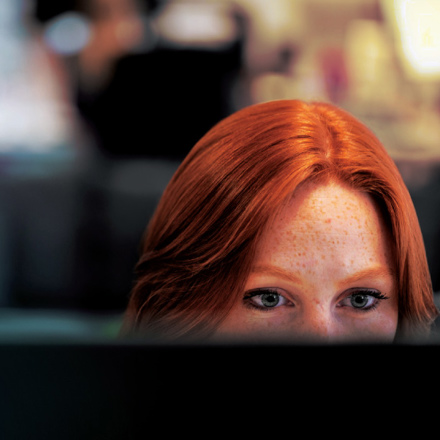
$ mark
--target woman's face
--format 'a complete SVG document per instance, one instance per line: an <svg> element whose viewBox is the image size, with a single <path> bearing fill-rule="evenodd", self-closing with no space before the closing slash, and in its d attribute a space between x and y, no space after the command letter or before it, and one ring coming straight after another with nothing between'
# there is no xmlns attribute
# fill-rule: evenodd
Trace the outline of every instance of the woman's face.
<svg viewBox="0 0 440 440"><path fill-rule="evenodd" d="M336 183L323 185L308 183L298 189L264 234L258 248L252 271L246 283L243 295L217 330L216 338L242 338L254 340L270 339L300 341L392 341L395 336L398 318L397 294L390 240L385 226L370 196Z"/></svg>

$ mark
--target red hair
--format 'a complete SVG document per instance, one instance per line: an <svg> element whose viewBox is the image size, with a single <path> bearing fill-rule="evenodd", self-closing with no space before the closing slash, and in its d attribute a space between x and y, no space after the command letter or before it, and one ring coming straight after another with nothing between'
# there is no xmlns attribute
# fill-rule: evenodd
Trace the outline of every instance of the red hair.
<svg viewBox="0 0 440 440"><path fill-rule="evenodd" d="M399 314L398 333L402 336L427 332L438 313L434 304L431 283L421 231L411 198L396 166L374 134L354 117L339 108L323 103L306 103L296 100L281 100L257 104L238 111L213 127L194 147L178 169L166 189L146 231L142 254L137 266L138 277L131 294L123 326L123 334L144 332L174 339L191 336L209 336L228 313L232 306L243 293L243 288L250 271L258 241L267 224L284 201L302 183L309 180L323 182L332 179L369 194L379 203L389 227L394 249Z"/></svg>

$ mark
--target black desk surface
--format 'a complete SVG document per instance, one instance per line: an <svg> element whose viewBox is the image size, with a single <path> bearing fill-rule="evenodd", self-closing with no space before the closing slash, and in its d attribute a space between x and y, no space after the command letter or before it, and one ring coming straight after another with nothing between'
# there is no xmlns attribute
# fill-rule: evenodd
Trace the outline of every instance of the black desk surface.
<svg viewBox="0 0 440 440"><path fill-rule="evenodd" d="M409 389L418 394L423 380L429 381L432 393L432 382L440 357L440 345L435 337L427 343L383 345L225 345L189 345L123 342L104 340L20 339L0 340L0 438L5 440L14 439L88 439L139 438L137 434L158 427L165 433L174 429L182 432L190 428L192 434L201 419L222 427L228 420L229 415L251 411L258 422L260 412L269 403L269 409L275 410L281 400L290 395L290 405L327 405L328 409L335 406L334 397L342 394L348 399L371 392L375 389L387 389L386 396L407 395ZM381 404L386 404L382 397Z"/></svg>

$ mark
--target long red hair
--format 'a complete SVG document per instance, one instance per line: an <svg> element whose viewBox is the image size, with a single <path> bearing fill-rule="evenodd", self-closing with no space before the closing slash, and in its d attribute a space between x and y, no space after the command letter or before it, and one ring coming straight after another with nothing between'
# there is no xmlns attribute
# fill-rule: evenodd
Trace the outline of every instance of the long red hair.
<svg viewBox="0 0 440 440"><path fill-rule="evenodd" d="M137 268L137 280L131 294L123 325L123 334L144 333L174 339L195 336L209 336L243 293L243 288L250 271L259 237L284 200L302 183L312 179L321 183L331 178L371 195L381 207L393 241L399 300L398 334L402 336L427 332L438 312L434 304L431 283L421 231L411 198L396 166L374 134L349 113L329 104L304 102L296 100L279 100L253 105L237 112L217 124L197 143L178 169L166 189L146 231L142 252Z"/></svg>

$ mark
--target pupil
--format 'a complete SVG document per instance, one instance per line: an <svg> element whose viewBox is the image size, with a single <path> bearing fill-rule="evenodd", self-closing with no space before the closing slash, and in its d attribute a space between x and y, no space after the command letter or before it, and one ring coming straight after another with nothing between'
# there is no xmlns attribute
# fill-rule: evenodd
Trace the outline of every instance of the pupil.
<svg viewBox="0 0 440 440"><path fill-rule="evenodd" d="M358 308L363 307L368 303L368 297L365 295L355 295L357 296L353 296L351 300L353 306Z"/></svg>
<svg viewBox="0 0 440 440"><path fill-rule="evenodd" d="M276 294L270 293L266 293L261 296L261 298L262 304L267 307L273 307L278 304L279 300L279 296Z"/></svg>

